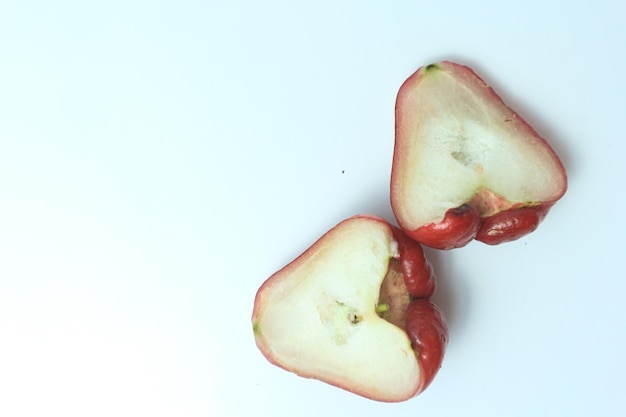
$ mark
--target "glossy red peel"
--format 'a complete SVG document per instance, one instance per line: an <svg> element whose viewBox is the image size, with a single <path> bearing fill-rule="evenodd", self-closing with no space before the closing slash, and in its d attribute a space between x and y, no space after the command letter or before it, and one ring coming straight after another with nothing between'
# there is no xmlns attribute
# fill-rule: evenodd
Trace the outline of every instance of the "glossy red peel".
<svg viewBox="0 0 626 417"><path fill-rule="evenodd" d="M434 248L446 250L464 246L474 239L481 225L480 216L474 207L469 204L465 204L456 208L452 208L447 211L442 221L437 223L430 223L411 232L406 233L417 241L423 244Z"/></svg>
<svg viewBox="0 0 626 417"><path fill-rule="evenodd" d="M399 260L403 275L405 284L412 297L419 298L430 298L434 293L436 289L436 279L431 264L425 256L423 249L420 244L410 238L403 232L399 229L394 227L393 230L394 237L398 243L399 255Z"/></svg>
<svg viewBox="0 0 626 417"><path fill-rule="evenodd" d="M523 207L515 209L511 209L494 215L484 220L476 236L476 239L486 244L495 245L505 242L515 240L535 230L549 211L551 205L545 204L532 207Z"/></svg>
<svg viewBox="0 0 626 417"><path fill-rule="evenodd" d="M412 343L412 347L418 356L423 378L418 393L427 388L434 378L441 366L448 340L448 331L446 322L439 308L433 303L426 299L418 299L411 302L407 310L406 325L407 334Z"/></svg>

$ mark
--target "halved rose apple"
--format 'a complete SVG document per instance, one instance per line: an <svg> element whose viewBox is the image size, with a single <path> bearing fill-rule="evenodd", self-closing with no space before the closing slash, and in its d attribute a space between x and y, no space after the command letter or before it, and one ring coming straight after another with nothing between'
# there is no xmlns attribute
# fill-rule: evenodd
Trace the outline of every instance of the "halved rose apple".
<svg viewBox="0 0 626 417"><path fill-rule="evenodd" d="M399 225L412 238L428 246L440 249L447 249L464 246L474 238L488 244L496 244L517 239L536 229L554 203L562 197L567 188L566 172L559 158L547 142L500 98L490 87L469 68L452 62L442 62L423 67L406 80L399 91L396 104L396 121L395 144L391 182L391 204Z"/></svg>
<svg viewBox="0 0 626 417"><path fill-rule="evenodd" d="M425 389L440 368L447 340L447 328L441 312L429 299L435 290L434 275L420 245L412 241L401 231L380 218L369 216L357 216L342 222L329 231L294 261L270 277L257 291L252 318L255 340L260 350L271 363L304 377L317 379L376 401L393 402L407 400Z"/></svg>

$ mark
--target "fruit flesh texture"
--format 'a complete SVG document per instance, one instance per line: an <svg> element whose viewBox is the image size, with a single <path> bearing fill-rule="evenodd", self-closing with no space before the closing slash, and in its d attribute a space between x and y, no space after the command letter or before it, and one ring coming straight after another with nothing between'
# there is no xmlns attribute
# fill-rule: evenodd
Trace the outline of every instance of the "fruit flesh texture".
<svg viewBox="0 0 626 417"><path fill-rule="evenodd" d="M408 240L402 233L378 218L360 216L343 222L329 232L292 263L268 279L258 291L252 318L257 345L270 362L305 377L315 378L374 400L392 402L405 400L417 394L429 384L434 376L430 369L439 369L441 362L432 363L433 356L420 357L413 347L424 345L419 336L425 331L411 333L411 338L407 335L406 328L419 329L446 326L442 315L437 311L408 317L406 313L414 301L402 279L398 282L397 277L403 277L400 252L412 259L414 280L419 276L434 282L432 270L425 260L421 247L409 244L398 245L397 237ZM431 346L436 341L426 338L425 352L443 350L446 346ZM419 291L434 292L434 283L413 285ZM377 313L375 306L383 302L392 304L387 312ZM394 321L381 318L388 312L396 315ZM418 268L420 255L424 261L422 269Z"/></svg>
<svg viewBox="0 0 626 417"><path fill-rule="evenodd" d="M396 104L396 138L391 185L392 207L400 225L411 237L429 246L444 249L463 246L475 238L491 245L516 239L534 230L553 204L563 195L567 187L567 179L562 163L547 143L520 117L514 112L469 68L449 62L442 63L421 68L402 85ZM511 212L500 220L497 216L503 212ZM513 221L521 208L520 221Z"/></svg>

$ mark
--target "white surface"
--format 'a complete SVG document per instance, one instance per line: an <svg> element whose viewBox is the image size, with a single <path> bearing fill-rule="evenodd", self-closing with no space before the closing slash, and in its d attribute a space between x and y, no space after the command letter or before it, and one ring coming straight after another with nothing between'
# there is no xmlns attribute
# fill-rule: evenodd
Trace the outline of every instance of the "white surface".
<svg viewBox="0 0 626 417"><path fill-rule="evenodd" d="M623 274L624 197L623 186L626 18L617 2L394 2L207 2L6 2L0 7L0 416L356 416L405 415L442 416L624 416L626 285ZM392 219L387 196L393 141L393 104L400 84L421 65L449 58L472 66L555 147L569 171L570 189L534 235L496 248L476 243L452 252L429 251L440 279L436 299L449 318L450 342L441 372L425 394L402 404L377 404L317 382L299 378L268 364L255 347L249 322L254 294L263 281L340 220L357 213L373 213Z"/></svg>

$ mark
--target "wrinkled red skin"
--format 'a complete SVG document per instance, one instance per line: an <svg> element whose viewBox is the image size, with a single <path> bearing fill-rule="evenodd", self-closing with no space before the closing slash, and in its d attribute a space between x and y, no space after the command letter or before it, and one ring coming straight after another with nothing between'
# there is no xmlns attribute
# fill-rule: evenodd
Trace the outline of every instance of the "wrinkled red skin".
<svg viewBox="0 0 626 417"><path fill-rule="evenodd" d="M430 298L434 293L436 289L436 279L431 264L427 259L420 244L407 236L406 234L396 227L392 227L393 231L393 235L398 244L399 254L399 261L402 271L405 284L409 293L416 298Z"/></svg>
<svg viewBox="0 0 626 417"><path fill-rule="evenodd" d="M392 227L394 238L398 244L399 256L399 261L407 289L413 298L406 312L405 329L418 361L422 375L421 383L415 395L425 390L430 384L441 367L448 340L448 331L446 322L441 311L430 299L436 289L436 279L431 265L425 256L422 246L398 228Z"/></svg>
<svg viewBox="0 0 626 417"><path fill-rule="evenodd" d="M540 204L540 205L529 207L522 207L501 212L484 219L475 239L490 245L495 245L506 242L515 240L535 230L547 214L552 204Z"/></svg>
<svg viewBox="0 0 626 417"><path fill-rule="evenodd" d="M436 289L436 278L432 266L426 257L422 248L421 244L414 240L401 229L392 225L381 217L373 215L360 215L356 217L368 218L388 225L391 229L394 240L397 242L399 255L397 259L401 267L405 285L410 295L415 298L430 298L434 293Z"/></svg>
<svg viewBox="0 0 626 417"><path fill-rule="evenodd" d="M406 234L424 245L438 249L445 250L462 247L474 239L490 245L497 245L502 243L516 240L534 231L547 214L553 203L543 203L529 206L522 205L500 212L488 217L481 218L477 210L469 204L464 204L459 207L448 210L441 222L428 224Z"/></svg>
<svg viewBox="0 0 626 417"><path fill-rule="evenodd" d="M426 389L434 378L441 366L448 340L448 331L446 322L439 308L428 299L415 299L408 307L406 319L406 331L416 355L423 375L422 382L417 392L419 393Z"/></svg>

